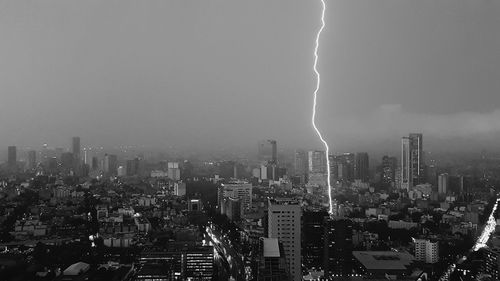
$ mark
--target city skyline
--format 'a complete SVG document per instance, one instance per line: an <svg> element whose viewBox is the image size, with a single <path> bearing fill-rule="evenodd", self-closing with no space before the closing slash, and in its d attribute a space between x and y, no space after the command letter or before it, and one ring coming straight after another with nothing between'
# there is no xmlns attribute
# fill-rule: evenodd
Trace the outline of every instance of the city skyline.
<svg viewBox="0 0 500 281"><path fill-rule="evenodd" d="M311 92L315 83L311 71L313 41L318 25L319 2L290 1L283 4L254 1L250 3L235 3L219 0L211 3L150 2L141 4L139 9L126 0L116 9L109 3L53 2L47 5L31 6L22 1L4 4L1 31L7 39L0 52L4 63L0 66L3 102L0 106L0 143L32 146L38 143L58 143L64 136L85 133L87 143L103 146L139 144L153 147L178 146L186 148L205 147L227 147L237 143L247 146L253 145L255 139L277 138L283 146L320 148L310 124ZM417 2L382 0L355 3L331 2L326 9L327 21L322 38L321 59L318 66L323 78L318 107L318 123L333 151L369 150L372 146L384 151L398 144L395 139L416 130L425 134L428 148L458 150L499 149L499 108L498 59L499 31L495 28L500 4L490 1L421 1ZM246 10L245 16L239 16L232 11ZM187 17L192 11L196 17L192 21ZM91 23L80 11L93 18ZM443 72L444 78L436 79Z"/></svg>

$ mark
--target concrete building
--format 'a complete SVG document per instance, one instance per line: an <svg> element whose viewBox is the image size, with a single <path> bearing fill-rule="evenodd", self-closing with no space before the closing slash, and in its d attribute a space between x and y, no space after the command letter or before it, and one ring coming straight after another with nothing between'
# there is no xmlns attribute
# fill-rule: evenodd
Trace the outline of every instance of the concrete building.
<svg viewBox="0 0 500 281"><path fill-rule="evenodd" d="M368 153L364 152L361 152L356 154L355 159L355 179L359 179L363 182L369 182L370 177L369 176L369 158Z"/></svg>
<svg viewBox="0 0 500 281"><path fill-rule="evenodd" d="M425 183L425 167L423 153L423 135L421 134L412 133L407 137L402 137L401 160L401 178L402 182L401 184L401 188L409 190L408 189L413 186Z"/></svg>
<svg viewBox="0 0 500 281"><path fill-rule="evenodd" d="M427 239L416 239L414 240L415 248L415 257L417 261L433 264L438 262L439 260L439 246L437 241L431 241Z"/></svg>
<svg viewBox="0 0 500 281"><path fill-rule="evenodd" d="M168 176L171 180L177 181L180 180L181 174L180 176L180 172L179 163L175 162L168 162L168 168L167 172Z"/></svg>
<svg viewBox="0 0 500 281"><path fill-rule="evenodd" d="M285 255L283 244L279 240L275 238L265 238L261 237L259 241L258 255L258 263L256 273L257 277L256 281L273 280L289 280L289 270Z"/></svg>
<svg viewBox="0 0 500 281"><path fill-rule="evenodd" d="M218 205L220 208L224 198L232 198L239 199L241 203L243 210L246 211L250 210L252 206L252 184L242 181L234 181L225 184L221 184L218 191Z"/></svg>
<svg viewBox="0 0 500 281"><path fill-rule="evenodd" d="M292 278L290 280L298 281L302 280L301 260L302 256L301 251L301 224L302 210L300 205L297 201L288 199L269 199L268 216L268 238L277 238L283 245L286 259L289 265L289 271Z"/></svg>

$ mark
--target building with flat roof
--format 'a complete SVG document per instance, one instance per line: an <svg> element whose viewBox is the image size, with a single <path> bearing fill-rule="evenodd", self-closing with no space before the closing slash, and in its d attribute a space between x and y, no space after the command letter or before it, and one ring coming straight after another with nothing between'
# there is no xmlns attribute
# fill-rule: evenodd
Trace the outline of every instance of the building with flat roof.
<svg viewBox="0 0 500 281"><path fill-rule="evenodd" d="M384 277L388 275L398 278L402 278L406 276L410 276L412 274L413 264L415 260L415 257L408 253L387 251L353 251L352 253L355 259L356 264L356 271L368 277Z"/></svg>
<svg viewBox="0 0 500 281"><path fill-rule="evenodd" d="M261 237L259 241L259 246L257 272L256 270L257 281L266 280L289 280L288 265L286 261L285 255L282 243L281 244L277 238L265 238Z"/></svg>

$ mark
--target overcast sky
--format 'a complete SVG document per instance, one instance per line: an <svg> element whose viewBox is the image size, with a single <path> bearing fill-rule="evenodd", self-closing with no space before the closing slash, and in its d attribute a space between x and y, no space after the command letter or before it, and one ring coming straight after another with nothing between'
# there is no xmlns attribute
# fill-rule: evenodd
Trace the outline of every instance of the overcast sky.
<svg viewBox="0 0 500 281"><path fill-rule="evenodd" d="M314 38L319 25L320 2L312 0L201 0L29 1L0 1L0 144L35 145L46 142L55 146L69 146L70 136L79 135L83 144L102 145L141 144L160 147L170 145L189 146L194 148L240 144L255 146L259 139L275 138L281 144L292 147L321 148L310 123L312 96L315 80L312 69ZM438 148L450 140L455 140L453 147L459 150L463 144L483 148L497 145L500 131L500 1L492 0L327 0L326 27L321 38L319 66L323 81L319 96L318 123L335 151L358 150L397 149L400 137L411 132L423 132L425 144Z"/></svg>

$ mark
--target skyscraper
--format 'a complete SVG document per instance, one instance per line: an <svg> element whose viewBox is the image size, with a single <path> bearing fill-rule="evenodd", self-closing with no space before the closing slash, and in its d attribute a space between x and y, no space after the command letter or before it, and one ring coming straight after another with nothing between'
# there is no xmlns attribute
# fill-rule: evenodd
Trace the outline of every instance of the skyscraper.
<svg viewBox="0 0 500 281"><path fill-rule="evenodd" d="M306 174L307 170L308 163L307 158L306 152L303 150L296 150L295 153L294 161L295 175L298 176L302 176L302 177Z"/></svg>
<svg viewBox="0 0 500 281"><path fill-rule="evenodd" d="M364 152L361 152L356 154L355 161L355 179L359 179L363 181L364 182L368 182L369 180L369 158L368 153Z"/></svg>
<svg viewBox="0 0 500 281"><path fill-rule="evenodd" d="M324 225L324 257L323 261L324 263L325 277L335 274L339 275L346 276L352 273L353 265L353 257L352 252L353 248L352 237L352 221L345 219L338 220L329 218L326 217Z"/></svg>
<svg viewBox="0 0 500 281"><path fill-rule="evenodd" d="M410 166L411 160L410 140L407 136L402 138L401 160L401 179L400 177L401 184L400 188L408 190L412 185L411 180L411 170Z"/></svg>
<svg viewBox="0 0 500 281"><path fill-rule="evenodd" d="M327 172L326 161L326 155L325 151L309 151L308 154L308 172L311 173L321 173L323 174Z"/></svg>
<svg viewBox="0 0 500 281"><path fill-rule="evenodd" d="M324 236L324 220L328 217L328 213L325 211L304 211L302 219L303 223L302 247L303 263L306 268L310 269L314 267L317 269L322 268L323 264L324 250L324 244L323 240Z"/></svg>
<svg viewBox="0 0 500 281"><path fill-rule="evenodd" d="M17 147L15 146L9 146L8 149L8 159L7 163L10 168L12 168L16 167L17 163Z"/></svg>
<svg viewBox="0 0 500 281"><path fill-rule="evenodd" d="M268 218L268 238L278 238L279 242L283 243L285 256L289 265L291 280L298 281L302 280L301 261L301 222L302 210L300 205L297 201L289 199L269 199Z"/></svg>
<svg viewBox="0 0 500 281"><path fill-rule="evenodd" d="M409 135L411 158L411 173L412 181L413 185L417 185L425 183L425 176L424 171L425 173L424 167L425 165L423 155L423 143L422 134L413 133Z"/></svg>
<svg viewBox="0 0 500 281"><path fill-rule="evenodd" d="M80 143L80 137L73 137L72 140L72 151L75 160L79 161L80 159L81 150Z"/></svg>
<svg viewBox="0 0 500 281"><path fill-rule="evenodd" d="M103 169L105 174L110 175L114 175L117 173L118 163L117 156L115 155L105 154L104 161Z"/></svg>
<svg viewBox="0 0 500 281"><path fill-rule="evenodd" d="M423 138L422 134L412 133L407 137L402 137L401 162L401 188L406 189L421 184L425 182L425 168L423 156Z"/></svg>
<svg viewBox="0 0 500 281"><path fill-rule="evenodd" d="M258 144L258 152L259 160L261 161L265 161L270 164L277 164L277 141L275 140L263 140L265 141L260 141Z"/></svg>

